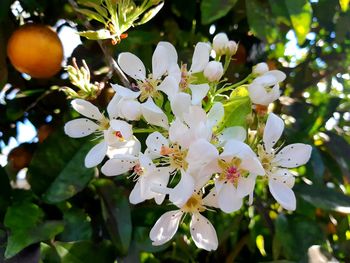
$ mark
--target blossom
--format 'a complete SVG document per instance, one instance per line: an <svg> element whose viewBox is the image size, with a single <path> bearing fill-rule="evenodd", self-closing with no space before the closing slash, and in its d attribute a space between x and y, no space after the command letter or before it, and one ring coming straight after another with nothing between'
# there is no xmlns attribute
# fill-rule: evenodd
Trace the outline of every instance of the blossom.
<svg viewBox="0 0 350 263"><path fill-rule="evenodd" d="M256 104L268 106L271 103L279 98L280 94L279 83L283 81L287 77L284 73L278 70L271 70L259 76L255 79L253 81L248 87L249 95L252 102Z"/></svg>
<svg viewBox="0 0 350 263"><path fill-rule="evenodd" d="M163 214L157 221L150 232L150 237L153 245L161 245L171 240L176 233L181 220L186 213L191 214L190 228L190 232L193 240L197 247L210 251L212 250L216 250L218 246L218 241L215 229L208 219L200 214L205 211L208 206L216 206L216 197L214 192L210 192L204 197L201 189L201 185L196 184L193 178L187 173L183 172L182 177L178 186L178 187L171 192L173 202L179 209L177 210L169 211Z"/></svg>
<svg viewBox="0 0 350 263"><path fill-rule="evenodd" d="M207 65L204 70L204 75L210 82L219 81L223 75L224 72L223 67L221 62L215 61L210 61Z"/></svg>
<svg viewBox="0 0 350 263"><path fill-rule="evenodd" d="M90 150L85 158L85 165L88 169L101 163L107 152L109 147L116 148L123 145L127 141L131 139L133 134L132 126L125 121L117 119L117 114L112 111L108 111L109 119L102 114L95 105L87 101L80 99L76 99L71 102L72 107L79 113L88 118L80 118L72 120L66 123L64 127L64 130L67 135L73 138L80 138L96 133L97 138L103 137L103 140L96 145Z"/></svg>
<svg viewBox="0 0 350 263"><path fill-rule="evenodd" d="M284 125L283 120L274 114L270 113L264 130L263 139L264 144L258 146L258 155L268 178L269 190L278 203L287 210L295 210L296 206L296 199L294 193L291 189L293 187L295 179L292 173L287 168L293 168L306 164L310 158L312 149L312 146L300 143L291 144L280 149L279 148L275 149L273 148L283 133Z"/></svg>
<svg viewBox="0 0 350 263"><path fill-rule="evenodd" d="M232 56L237 52L238 46L236 42L232 40L229 40L226 34L224 33L218 33L218 34L214 36L213 41L212 47L216 54L216 55L221 56L226 54L227 55Z"/></svg>
<svg viewBox="0 0 350 263"><path fill-rule="evenodd" d="M261 63L259 63L253 67L252 73L255 75L262 75L268 72L269 70L269 68L267 64L263 62Z"/></svg>

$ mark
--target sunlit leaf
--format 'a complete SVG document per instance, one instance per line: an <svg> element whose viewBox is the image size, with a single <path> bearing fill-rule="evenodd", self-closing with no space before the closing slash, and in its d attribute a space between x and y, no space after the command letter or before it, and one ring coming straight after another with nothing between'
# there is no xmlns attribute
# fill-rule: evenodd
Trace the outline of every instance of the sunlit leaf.
<svg viewBox="0 0 350 263"><path fill-rule="evenodd" d="M339 3L343 12L346 12L348 10L349 4L349 0L339 0Z"/></svg>
<svg viewBox="0 0 350 263"><path fill-rule="evenodd" d="M161 3L155 7L146 12L143 16L141 20L137 23L134 25L141 25L146 23L152 19L152 18L156 16L157 13L161 10L164 5L164 2Z"/></svg>
<svg viewBox="0 0 350 263"><path fill-rule="evenodd" d="M84 31L78 32L80 36L86 37L87 39L94 40L99 40L108 39L112 38L112 37L109 30L103 29L99 29L101 30L93 31L94 30Z"/></svg>
<svg viewBox="0 0 350 263"><path fill-rule="evenodd" d="M235 5L237 1L238 0L202 0L200 8L201 8L202 20L202 24L209 24L219 19L227 14Z"/></svg>

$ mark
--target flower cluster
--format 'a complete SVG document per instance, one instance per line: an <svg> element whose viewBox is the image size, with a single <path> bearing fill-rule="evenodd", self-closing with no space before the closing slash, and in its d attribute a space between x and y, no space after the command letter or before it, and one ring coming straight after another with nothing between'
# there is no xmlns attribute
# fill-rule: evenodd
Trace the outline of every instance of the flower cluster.
<svg viewBox="0 0 350 263"><path fill-rule="evenodd" d="M289 169L305 164L310 159L311 149L309 145L298 143L282 147L278 143L284 128L284 121L275 114L257 114L252 112L243 117L254 121L245 122L243 126L229 125L232 111L230 107L235 104L237 89L243 90L249 108L266 107L280 96L279 83L285 79L285 74L277 70L270 70L264 62L255 66L252 73L244 81L237 84L228 83L223 77L227 70L228 63L237 50L237 43L229 40L226 34L221 33L214 37L213 43L200 42L195 45L191 65L184 63L179 64L177 52L171 43L161 41L153 52L151 73L147 73L145 66L139 58L130 52L121 53L118 58L119 67L134 81L132 87L126 87L116 84L112 84L115 94L107 108L108 117L101 113L98 108L88 101L77 99L72 101L73 108L87 118L80 118L67 122L64 129L68 136L76 138L93 135L100 138L100 142L93 147L85 158L85 167L93 167L101 164L107 154L109 158L101 167L102 173L107 176L116 176L125 175L136 182L128 198L133 205L153 198L159 206L167 198L177 209L163 213L149 233L154 245L161 245L171 240L177 231L182 218L187 214L191 215L190 232L193 240L197 247L210 251L218 248L218 240L214 227L203 214L207 210L219 209L226 213L231 213L241 208L246 197L252 205L255 184L261 182L267 185L272 195L283 208L290 210L296 210L296 200L292 189L295 178ZM141 143L147 147L142 147L137 135L146 132L147 138ZM216 58L211 61L209 56L214 53Z"/></svg>

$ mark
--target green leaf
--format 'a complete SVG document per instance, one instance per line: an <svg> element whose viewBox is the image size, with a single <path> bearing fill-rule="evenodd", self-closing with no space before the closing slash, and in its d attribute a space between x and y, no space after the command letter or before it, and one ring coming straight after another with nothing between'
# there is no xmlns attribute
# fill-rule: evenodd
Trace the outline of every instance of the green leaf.
<svg viewBox="0 0 350 263"><path fill-rule="evenodd" d="M350 214L350 197L340 192L330 188L314 185L309 186L304 184L298 184L293 189L297 195L314 206L320 208L327 210L336 211L338 212Z"/></svg>
<svg viewBox="0 0 350 263"><path fill-rule="evenodd" d="M96 20L104 24L105 23L105 19L98 13L88 9L79 8L75 8L74 10L84 15L90 20Z"/></svg>
<svg viewBox="0 0 350 263"><path fill-rule="evenodd" d="M341 9L344 13L345 12L348 10L350 0L339 0L339 5L340 3Z"/></svg>
<svg viewBox="0 0 350 263"><path fill-rule="evenodd" d="M291 22L289 16L288 11L284 2L279 0L269 0L269 4L271 9L272 14L278 23L283 23L288 26L291 26Z"/></svg>
<svg viewBox="0 0 350 263"><path fill-rule="evenodd" d="M200 6L202 18L201 19L202 24L206 25L211 23L225 16L235 5L237 1L238 0L202 0L201 2L201 6Z"/></svg>
<svg viewBox="0 0 350 263"><path fill-rule="evenodd" d="M67 199L73 196L77 193L81 191L90 181L94 177L95 173L95 169L89 169L85 168L84 163L84 159L88 152L92 147L92 143L88 142L81 147L71 158L66 165L60 172L48 189L43 195L44 202L53 203L57 203Z"/></svg>
<svg viewBox="0 0 350 263"><path fill-rule="evenodd" d="M78 32L79 35L88 38L86 39L95 40L111 39L112 37L109 30L103 29L102 29L95 31L91 30Z"/></svg>
<svg viewBox="0 0 350 263"><path fill-rule="evenodd" d="M113 181L108 179L99 179L94 182L98 192L101 197L102 209L102 214L105 221L105 224L108 231L114 244L120 253L124 255L127 254L131 239L132 229L131 216L130 212L129 201L123 192L123 189L114 185Z"/></svg>
<svg viewBox="0 0 350 263"><path fill-rule="evenodd" d="M141 20L137 23L134 24L136 25L141 25L146 23L152 19L162 8L164 6L164 2L161 3L155 7L146 12L143 16Z"/></svg>
<svg viewBox="0 0 350 263"><path fill-rule="evenodd" d="M301 45L305 42L306 36L309 32L311 27L312 17L312 9L311 5L308 0L297 0L293 1L285 0L284 2L287 8L293 28L295 32L296 36L298 40L298 44Z"/></svg>
<svg viewBox="0 0 350 263"><path fill-rule="evenodd" d="M251 102L249 96L245 96L235 95L229 99L229 101L223 104L225 112L225 115L223 123L220 126L219 130L224 127L239 126L245 127L246 125L246 121L247 115L251 113ZM240 94L239 92L236 94Z"/></svg>
<svg viewBox="0 0 350 263"><path fill-rule="evenodd" d="M111 263L115 262L115 257L113 247L110 243L105 241L99 243L88 241L79 241L77 242L71 242L67 243L63 242L55 242L55 247L58 254L61 258L61 263L97 263L95 262Z"/></svg>
<svg viewBox="0 0 350 263"><path fill-rule="evenodd" d="M28 170L27 176L33 192L40 196L47 191L46 195L48 200L53 201L70 196L78 191L83 186L83 182L77 182L83 178L84 182L89 180L86 178L91 178L91 168L90 170L83 167L84 159L83 152L87 150L86 139L74 139L70 138L61 131L57 131L48 137L38 148L35 152ZM56 185L60 187L57 191L48 189L54 180ZM73 184L72 189L66 189L67 193L64 192L63 185L66 181L66 185ZM72 171L72 174L67 174Z"/></svg>
<svg viewBox="0 0 350 263"><path fill-rule="evenodd" d="M30 203L23 203L19 204L16 204L10 207L7 212L5 218L4 222L5 226L9 228L10 232L6 249L5 253L5 257L9 258L15 255L19 252L26 247L30 245L41 241L50 239L54 238L54 236L63 231L64 227L63 222L53 221L49 221L43 222L44 213L37 205Z"/></svg>
<svg viewBox="0 0 350 263"><path fill-rule="evenodd" d="M65 242L81 240L86 240L90 239L92 235L91 220L89 217L83 210L75 208L71 208L63 212L63 216L65 227L64 231L60 234L60 240Z"/></svg>
<svg viewBox="0 0 350 263"><path fill-rule="evenodd" d="M270 11L267 5L260 2L256 0L246 0L246 9L248 22L251 29L254 34L261 39L266 41L270 43L275 41L278 36L278 32L276 27L276 23L270 13Z"/></svg>

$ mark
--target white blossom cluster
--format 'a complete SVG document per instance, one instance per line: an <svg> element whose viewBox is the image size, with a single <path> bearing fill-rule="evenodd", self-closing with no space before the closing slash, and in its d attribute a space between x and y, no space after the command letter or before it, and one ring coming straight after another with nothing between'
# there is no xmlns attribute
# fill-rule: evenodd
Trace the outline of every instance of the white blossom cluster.
<svg viewBox="0 0 350 263"><path fill-rule="evenodd" d="M119 54L118 63L120 67L134 82L133 89L116 84L112 85L115 93L107 108L108 117L91 103L81 99L72 100L72 107L84 117L69 121L65 126L65 131L68 136L76 138L92 135L101 140L89 152L85 159L85 167L94 167L102 163L107 154L109 160L102 164L101 172L107 176L117 176L124 175L136 182L129 199L133 205L153 198L158 205L164 203L165 198L178 208L162 215L150 231L150 237L154 245L161 245L169 241L174 236L183 217L187 214L191 215L190 232L193 240L197 247L210 251L218 248L218 240L214 227L202 213L207 210L219 209L226 213L231 213L240 209L245 198L252 204L255 185L259 178L266 182L272 195L281 206L288 210L296 210L296 199L292 189L295 178L289 169L305 164L310 158L311 146L299 143L282 147L277 143L284 129L284 121L273 113L267 114L257 128L263 130L253 143L248 142L247 134L251 129L237 126L227 127L222 125L226 120L224 104L228 98L219 96L221 87L227 89L226 80L222 79L226 69L221 62L222 58L230 60L237 50L237 44L229 39L225 33L217 34L211 44L200 42L195 46L191 65L179 64L177 52L171 43L160 42L153 53L151 74L147 71L142 61L132 53L127 52ZM270 70L264 62L254 66L250 79L245 87L253 104L266 106L280 97L279 83L285 79L285 74L277 70ZM140 132L149 133L142 148L137 136ZM210 55L213 50L216 55L215 60L210 61Z"/></svg>

